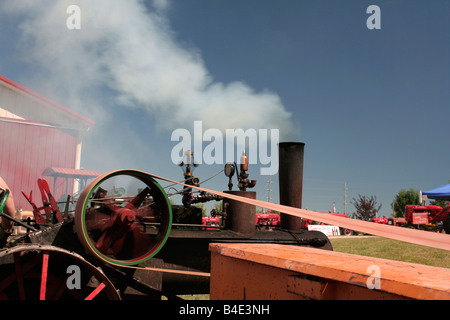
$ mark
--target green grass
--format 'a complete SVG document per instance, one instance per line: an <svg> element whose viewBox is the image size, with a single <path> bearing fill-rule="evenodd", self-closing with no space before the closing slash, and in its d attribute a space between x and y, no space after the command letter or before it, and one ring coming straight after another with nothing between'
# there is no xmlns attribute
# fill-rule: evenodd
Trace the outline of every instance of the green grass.
<svg viewBox="0 0 450 320"><path fill-rule="evenodd" d="M351 238L343 237L329 239L333 246L334 251L387 259L408 262L421 264L439 267L450 268L450 253L449 251L422 246L389 239L377 237L353 237Z"/></svg>

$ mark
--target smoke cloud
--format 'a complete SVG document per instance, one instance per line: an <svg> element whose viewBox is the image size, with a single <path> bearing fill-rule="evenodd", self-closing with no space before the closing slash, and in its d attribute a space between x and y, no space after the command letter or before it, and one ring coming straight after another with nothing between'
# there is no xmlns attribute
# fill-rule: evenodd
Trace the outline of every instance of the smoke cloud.
<svg viewBox="0 0 450 320"><path fill-rule="evenodd" d="M279 96L271 91L257 92L243 82L222 83L216 81L206 68L199 51L194 48L186 48L177 43L166 14L172 4L167 0L140 1L136 0L98 0L92 1L58 0L46 0L34 1L17 0L4 2L0 8L4 13L21 17L19 45L27 62L39 65L39 89L42 94L50 93L58 96L63 104L68 101L67 106L96 120L108 117L108 105L113 104L123 107L144 109L160 125L159 129L171 130L182 127L190 128L195 120L202 120L204 126L224 130L228 128L251 128L280 129L281 138L288 137L294 130L291 114L285 109ZM71 5L78 5L81 10L81 30L69 30L65 24L70 15L66 9ZM41 81L44 73L45 81Z"/></svg>

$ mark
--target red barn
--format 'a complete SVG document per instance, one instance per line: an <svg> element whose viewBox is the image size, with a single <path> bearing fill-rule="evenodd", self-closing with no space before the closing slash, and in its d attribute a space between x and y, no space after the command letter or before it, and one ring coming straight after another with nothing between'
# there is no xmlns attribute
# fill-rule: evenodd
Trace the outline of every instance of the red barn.
<svg viewBox="0 0 450 320"><path fill-rule="evenodd" d="M57 200L63 198L65 194L72 194L78 183L99 174L98 172L84 170L80 170L81 148L81 133L96 123L91 120L66 108L31 90L0 75L0 175L8 183L18 209L30 210L31 207L21 193L23 191L28 194L33 190L34 199L38 206L42 205L37 184L37 178L45 178L49 183L52 192Z"/></svg>

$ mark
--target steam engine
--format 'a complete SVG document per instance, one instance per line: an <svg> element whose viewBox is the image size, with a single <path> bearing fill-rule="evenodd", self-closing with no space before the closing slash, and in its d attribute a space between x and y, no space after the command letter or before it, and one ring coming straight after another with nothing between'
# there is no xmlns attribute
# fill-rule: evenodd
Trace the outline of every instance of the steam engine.
<svg viewBox="0 0 450 320"><path fill-rule="evenodd" d="M79 298L118 299L159 298L163 295L170 298L180 294L209 293L210 252L209 243L274 243L298 246L308 246L332 250L329 239L321 232L303 230L301 219L281 213L281 227L259 229L255 222L256 207L244 202L222 198L206 192L196 193L195 189L201 182L192 173L193 162L190 154L184 166L184 186L180 192L182 204L172 204L166 192L151 174L140 171L127 169L110 172L95 178L83 191L77 200L74 214L58 212L49 193L49 204L44 204L45 214L35 207L35 219L25 225L23 221L13 221L28 228L27 234L14 236L0 252L0 298L18 299L47 298L74 299ZM304 143L279 143L280 165L280 203L288 206L301 207ZM247 191L256 185L256 181L249 179L246 156L238 167L235 163L226 164L224 170L228 180L228 189L225 193L256 200L256 192ZM202 224L202 210L195 205L210 201L218 201L223 204L211 212L212 216L220 217L220 224L212 228ZM68 281L79 271L82 275L79 283ZM233 180L236 174L238 190L233 190Z"/></svg>

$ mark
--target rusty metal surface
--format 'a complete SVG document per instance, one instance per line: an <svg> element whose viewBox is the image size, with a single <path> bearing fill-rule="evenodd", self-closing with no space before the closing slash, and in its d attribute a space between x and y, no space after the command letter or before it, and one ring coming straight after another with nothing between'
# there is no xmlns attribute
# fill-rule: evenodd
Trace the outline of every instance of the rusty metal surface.
<svg viewBox="0 0 450 320"><path fill-rule="evenodd" d="M297 299L305 297L315 299L441 299L446 300L450 299L450 269L355 255L304 247L295 247L276 244L210 244L210 250L212 254L211 277L211 299ZM379 288L370 289L373 280L377 280Z"/></svg>

